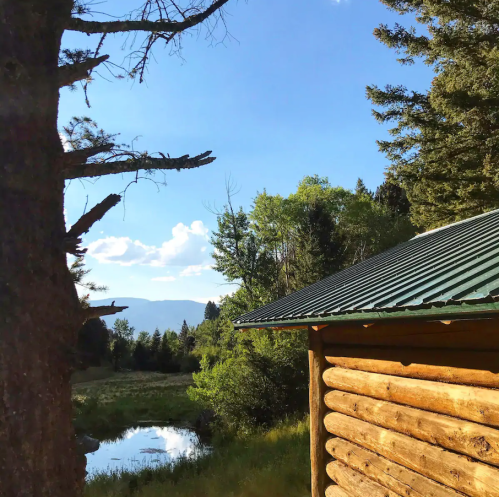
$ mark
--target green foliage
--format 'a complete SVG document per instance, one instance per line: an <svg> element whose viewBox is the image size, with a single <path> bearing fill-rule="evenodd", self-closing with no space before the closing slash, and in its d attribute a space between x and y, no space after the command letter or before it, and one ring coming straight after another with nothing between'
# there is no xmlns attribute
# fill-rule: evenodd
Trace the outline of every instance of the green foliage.
<svg viewBox="0 0 499 497"><path fill-rule="evenodd" d="M84 369L89 366L100 366L102 362L108 359L109 355L110 331L107 327L105 322L101 319L96 318L86 321L78 333L78 339L77 346L79 362L78 366Z"/></svg>
<svg viewBox="0 0 499 497"><path fill-rule="evenodd" d="M96 437L101 440L106 440L116 438L128 427L150 420L177 425L193 424L202 410L201 406L192 401L187 397L186 388L193 383L191 375L184 375L176 374L170 375L148 372L139 372L125 373L119 372L104 380L92 381L74 385L72 398L73 402L74 425L77 432Z"/></svg>
<svg viewBox="0 0 499 497"><path fill-rule="evenodd" d="M419 226L433 228L499 207L499 112L499 61L497 47L499 40L499 0L470 1L412 0L382 0L391 10L414 17L424 28L419 31L413 27L405 28L397 24L393 29L383 25L375 30L375 36L384 44L402 54L401 63L412 63L417 57L434 68L435 74L428 92L414 92L402 86L387 85L383 90L373 85L367 88L368 96L375 105L383 108L373 113L379 122L395 124L390 131L393 138L377 142L390 161L389 178L404 188L412 205L412 219Z"/></svg>
<svg viewBox="0 0 499 497"><path fill-rule="evenodd" d="M254 331L243 335L239 334L236 345L230 353L225 352L225 357L213 365L205 355L201 362L201 371L194 375L195 387L190 388L188 392L191 399L198 402L211 409L230 427L247 430L256 426L271 426L279 420L292 415L306 412L308 404L308 369L306 335L301 332L291 332L287 333Z"/></svg>
<svg viewBox="0 0 499 497"><path fill-rule="evenodd" d="M325 203L321 200L306 206L305 216L297 227L296 256L292 262L294 286L299 289L312 284L338 271L342 266L343 250L341 237L338 233L336 222L329 212Z"/></svg>
<svg viewBox="0 0 499 497"><path fill-rule="evenodd" d="M134 328L131 327L127 319L118 319L115 320L111 341L111 355L115 371L118 371L122 366L124 361L131 356Z"/></svg>
<svg viewBox="0 0 499 497"><path fill-rule="evenodd" d="M386 182L377 189L374 196L359 178L355 192L331 185L328 179L315 176L306 176L299 184L296 192L285 198L279 195L270 195L265 191L255 197L252 210L247 214L240 209L236 214L230 202L218 216L219 231L213 234L216 264L215 269L223 274L229 282L237 281L241 286L234 294L221 300L221 311L227 318L233 318L262 306L331 275L338 271L409 239L416 233L408 215L408 202L404 191L399 187ZM254 247L252 252L245 249L245 243Z"/></svg>
<svg viewBox="0 0 499 497"><path fill-rule="evenodd" d="M204 315L204 319L207 320L214 320L218 318L220 314L220 310L219 307L213 302L209 301L208 302L205 309Z"/></svg>

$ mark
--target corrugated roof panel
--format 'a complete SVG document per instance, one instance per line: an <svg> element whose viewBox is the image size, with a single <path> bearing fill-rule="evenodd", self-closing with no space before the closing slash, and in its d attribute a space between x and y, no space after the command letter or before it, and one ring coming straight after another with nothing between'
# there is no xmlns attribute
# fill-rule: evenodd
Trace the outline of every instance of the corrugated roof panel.
<svg viewBox="0 0 499 497"><path fill-rule="evenodd" d="M366 312L411 309L433 305L470 303L487 300L497 300L499 292L499 209L485 214L419 235L411 240L268 305L237 318L235 324L270 322L338 315L362 311Z"/></svg>

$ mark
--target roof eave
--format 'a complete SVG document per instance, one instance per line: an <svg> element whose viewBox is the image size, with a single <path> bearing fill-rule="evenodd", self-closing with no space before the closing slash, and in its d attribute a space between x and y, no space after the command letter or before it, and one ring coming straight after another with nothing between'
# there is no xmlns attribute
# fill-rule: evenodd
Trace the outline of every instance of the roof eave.
<svg viewBox="0 0 499 497"><path fill-rule="evenodd" d="M282 320L263 322L243 322L241 323L233 322L235 329L256 328L262 328L291 327L302 328L317 325L331 324L339 322L362 323L369 323L382 320L413 319L434 319L445 318L446 320L467 319L475 317L483 318L490 314L491 316L499 314L499 302L493 302L482 304L472 304L450 305L442 307L434 307L421 309L397 311L374 311L358 312L345 314L306 318L290 320Z"/></svg>

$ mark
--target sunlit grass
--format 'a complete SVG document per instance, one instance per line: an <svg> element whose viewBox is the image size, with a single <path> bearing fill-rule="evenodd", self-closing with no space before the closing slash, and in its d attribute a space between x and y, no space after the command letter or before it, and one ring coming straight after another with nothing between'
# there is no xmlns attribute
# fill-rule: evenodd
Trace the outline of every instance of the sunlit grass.
<svg viewBox="0 0 499 497"><path fill-rule="evenodd" d="M136 373L116 373L110 378L73 385L73 403L75 407L75 417L74 424L77 432L85 433L103 440L117 437L125 428L148 422L168 423L174 425L191 426L194 422L202 408L188 398L186 391L187 387L192 384L192 375L180 374L167 375L159 373L134 372Z"/></svg>
<svg viewBox="0 0 499 497"><path fill-rule="evenodd" d="M159 468L142 470L136 473L125 471L117 471L95 475L86 487L85 497L197 497L304 497L310 493L309 476L309 446L308 421L284 423L267 433L256 434L242 438L237 437L225 442L215 441L215 450L211 453L194 460L185 459Z"/></svg>

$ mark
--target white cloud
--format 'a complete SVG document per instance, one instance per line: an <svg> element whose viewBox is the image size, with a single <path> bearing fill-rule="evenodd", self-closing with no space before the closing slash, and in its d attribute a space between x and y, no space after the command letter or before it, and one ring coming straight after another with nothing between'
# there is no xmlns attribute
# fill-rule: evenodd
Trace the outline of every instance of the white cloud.
<svg viewBox="0 0 499 497"><path fill-rule="evenodd" d="M165 276L163 277L158 277L152 278L152 281L156 281L167 282L175 281L177 279L173 276Z"/></svg>
<svg viewBox="0 0 499 497"><path fill-rule="evenodd" d="M63 146L64 151L67 152L71 150L71 148L72 148L67 139L62 133L59 133L60 138Z"/></svg>
<svg viewBox="0 0 499 497"><path fill-rule="evenodd" d="M206 248L209 239L208 230L201 221L194 221L190 227L179 222L172 230L172 238L166 241L159 247L147 245L138 240L134 241L128 237L108 237L100 239L89 244L87 253L102 263L115 263L124 266L129 266L139 264L160 267L169 265L182 266L201 265L206 262Z"/></svg>
<svg viewBox="0 0 499 497"><path fill-rule="evenodd" d="M199 264L201 265L191 265L186 268L180 272L180 276L183 277L196 276L200 276L202 272L203 271L212 269L213 265L203 265Z"/></svg>

